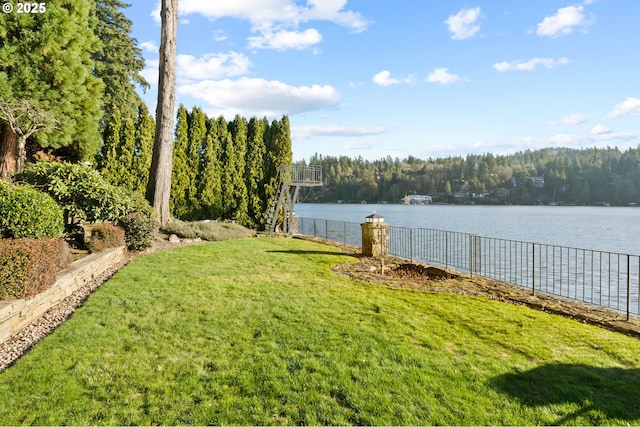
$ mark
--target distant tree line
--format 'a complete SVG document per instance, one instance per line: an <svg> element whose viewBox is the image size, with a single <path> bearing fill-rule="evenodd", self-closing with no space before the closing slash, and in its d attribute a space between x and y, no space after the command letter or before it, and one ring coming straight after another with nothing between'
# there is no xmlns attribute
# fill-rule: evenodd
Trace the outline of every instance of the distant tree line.
<svg viewBox="0 0 640 427"><path fill-rule="evenodd" d="M590 205L605 204L625 206L631 203L640 204L640 146L621 151L617 148L589 148L585 149L551 148L532 151L528 150L509 155L482 154L423 160L410 156L404 160L389 158L373 161L356 158L315 155L308 161L309 165L322 166L325 186L311 190L302 197L307 201L334 202L341 200L347 202L373 202L386 201L397 204L407 194L430 194L435 202L453 203Z"/></svg>

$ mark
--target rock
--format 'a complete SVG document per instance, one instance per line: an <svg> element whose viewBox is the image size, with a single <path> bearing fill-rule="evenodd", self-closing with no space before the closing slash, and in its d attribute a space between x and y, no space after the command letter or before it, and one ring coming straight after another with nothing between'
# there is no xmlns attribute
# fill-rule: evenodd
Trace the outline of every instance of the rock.
<svg viewBox="0 0 640 427"><path fill-rule="evenodd" d="M174 234L171 234L168 239L170 243L179 243L181 242L180 238L176 237L178 236Z"/></svg>

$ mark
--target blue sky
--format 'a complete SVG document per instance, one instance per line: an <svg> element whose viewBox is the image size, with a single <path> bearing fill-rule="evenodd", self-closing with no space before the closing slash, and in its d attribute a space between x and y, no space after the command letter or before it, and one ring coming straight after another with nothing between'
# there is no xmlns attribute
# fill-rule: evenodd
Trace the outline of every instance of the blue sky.
<svg viewBox="0 0 640 427"><path fill-rule="evenodd" d="M502 154L547 147L637 147L640 133L640 0L497 0L473 1L437 0L180 0L180 24L178 30L177 103L202 107L210 117L239 115L278 118L286 113L291 121L294 160L308 159L312 154L359 156L373 161L387 156L429 158L487 153ZM153 87L143 96L151 109L155 109L159 37L159 0L139 0L124 12L133 22L133 36L137 38L148 64L143 73Z"/></svg>

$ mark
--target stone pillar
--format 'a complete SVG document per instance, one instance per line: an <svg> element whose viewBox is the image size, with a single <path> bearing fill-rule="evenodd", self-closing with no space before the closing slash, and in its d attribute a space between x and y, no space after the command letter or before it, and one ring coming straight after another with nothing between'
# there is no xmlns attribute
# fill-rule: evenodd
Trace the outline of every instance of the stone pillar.
<svg viewBox="0 0 640 427"><path fill-rule="evenodd" d="M383 257L388 253L389 235L389 224L384 223L384 218L374 212L374 213L366 218L365 223L361 224L362 230L362 253L364 256L375 257Z"/></svg>

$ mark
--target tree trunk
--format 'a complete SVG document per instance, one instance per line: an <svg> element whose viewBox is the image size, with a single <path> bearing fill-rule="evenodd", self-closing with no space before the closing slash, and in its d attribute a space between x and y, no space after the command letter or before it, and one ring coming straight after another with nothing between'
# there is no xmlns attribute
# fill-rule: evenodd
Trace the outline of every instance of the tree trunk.
<svg viewBox="0 0 640 427"><path fill-rule="evenodd" d="M172 167L172 153L174 126L175 81L176 38L178 19L178 0L162 0L161 17L162 24L160 52L158 96L156 115L156 131L152 161L146 193L146 197L158 213L161 225L166 225L170 218L170 209L169 204L170 198Z"/></svg>
<svg viewBox="0 0 640 427"><path fill-rule="evenodd" d="M19 146L18 141L18 137L7 123L2 123L0 126L0 178L9 181L11 180L11 176L18 171Z"/></svg>

